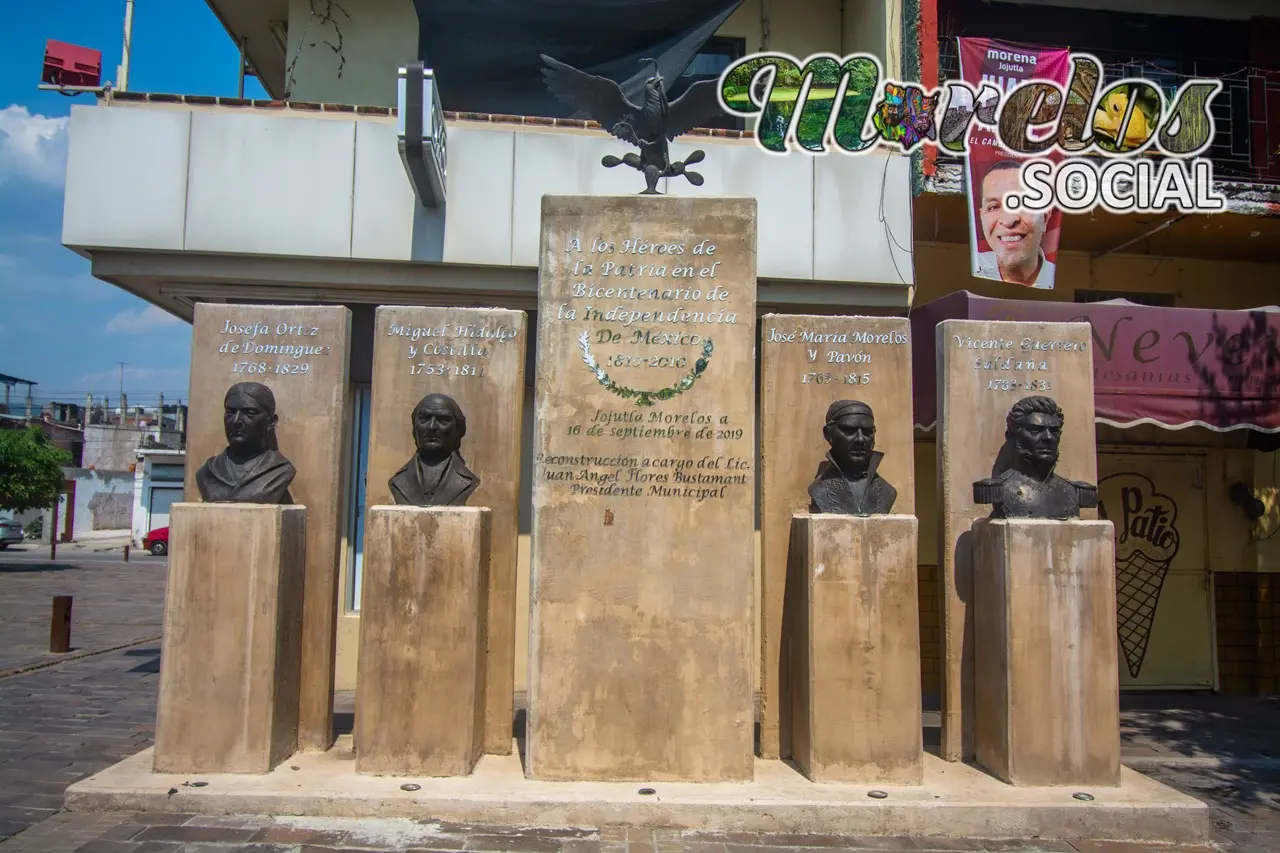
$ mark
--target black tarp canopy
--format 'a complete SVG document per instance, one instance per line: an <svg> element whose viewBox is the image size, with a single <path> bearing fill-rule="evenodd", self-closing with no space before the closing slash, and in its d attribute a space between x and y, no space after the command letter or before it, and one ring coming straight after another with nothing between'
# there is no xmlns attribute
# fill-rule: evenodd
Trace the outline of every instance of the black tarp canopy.
<svg viewBox="0 0 1280 853"><path fill-rule="evenodd" d="M651 69L640 62L645 56L656 59L673 97L681 92L673 85L705 43L743 0L414 0L420 25L419 57L435 74L445 110L567 117L573 110L549 93L542 79L540 53L587 71L622 83Z"/></svg>

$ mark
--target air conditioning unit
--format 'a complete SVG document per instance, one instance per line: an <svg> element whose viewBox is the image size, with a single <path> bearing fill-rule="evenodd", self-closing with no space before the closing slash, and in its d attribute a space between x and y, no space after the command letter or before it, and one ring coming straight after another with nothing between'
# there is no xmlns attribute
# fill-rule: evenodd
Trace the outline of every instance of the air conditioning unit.
<svg viewBox="0 0 1280 853"><path fill-rule="evenodd" d="M428 208L442 207L445 203L447 154L445 121L434 74L419 61L398 69L398 148L418 199Z"/></svg>
<svg viewBox="0 0 1280 853"><path fill-rule="evenodd" d="M98 87L101 82L101 67L102 55L100 51L51 39L46 41L46 46L41 79L43 83L58 86L85 87Z"/></svg>

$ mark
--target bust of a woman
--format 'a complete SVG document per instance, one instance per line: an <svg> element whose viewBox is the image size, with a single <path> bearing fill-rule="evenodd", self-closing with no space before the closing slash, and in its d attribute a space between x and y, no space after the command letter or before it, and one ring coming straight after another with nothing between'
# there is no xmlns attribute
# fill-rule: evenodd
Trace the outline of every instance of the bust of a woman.
<svg viewBox="0 0 1280 853"><path fill-rule="evenodd" d="M221 453L208 459L196 473L195 480L202 499L206 502L281 504L294 503L288 489L296 473L292 464L275 447L275 429L277 422L275 398L271 390L261 383L244 382L231 386L224 398L224 428L228 445Z"/></svg>

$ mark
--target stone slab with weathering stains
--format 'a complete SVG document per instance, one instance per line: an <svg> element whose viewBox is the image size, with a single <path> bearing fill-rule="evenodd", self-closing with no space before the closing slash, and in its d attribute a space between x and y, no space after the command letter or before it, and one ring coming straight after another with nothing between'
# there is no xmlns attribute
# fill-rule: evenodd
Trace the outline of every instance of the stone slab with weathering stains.
<svg viewBox="0 0 1280 853"><path fill-rule="evenodd" d="M782 625L792 516L809 510L808 488L829 448L822 433L828 406L836 400L857 399L870 405L876 418L876 450L885 453L877 472L898 490L893 513L915 513L910 327L906 318L767 314L761 318L761 391L760 408L762 593L761 610L761 756L768 758L790 756L790 727L783 724L785 697L789 696Z"/></svg>
<svg viewBox="0 0 1280 853"><path fill-rule="evenodd" d="M156 722L155 771L182 773L267 773L295 752L297 746L303 581L308 513L303 507L255 504L209 504L180 502L171 506L171 541Z"/></svg>
<svg viewBox="0 0 1280 853"><path fill-rule="evenodd" d="M980 520L975 524L974 591L975 697L981 712L974 723L977 761L1003 781L1020 786L1085 785L1117 787L1120 783L1120 734L1113 524L1104 520Z"/></svg>
<svg viewBox="0 0 1280 853"><path fill-rule="evenodd" d="M612 197L543 196L537 367L527 773L534 779L699 781L751 779L753 768L753 563L756 202L745 198L685 198L639 195Z"/></svg>
<svg viewBox="0 0 1280 853"><path fill-rule="evenodd" d="M458 776L470 774L484 747L484 661L488 558L491 510L481 507L372 506L370 510L364 563L356 708L356 772L408 776Z"/></svg>
<svg viewBox="0 0 1280 853"><path fill-rule="evenodd" d="M942 754L948 761L969 760L975 756L974 725L974 666L972 596L972 523L989 515L992 507L974 504L973 483L998 473L997 460L1005 452L1006 417L1010 408L1023 397L1042 395L1053 397L1065 413L1057 475L1074 480L1097 483L1091 328L1087 323L1043 323L996 321L946 320L937 325L938 489L940 504L939 553L942 587L940 593L942 635ZM1095 509L1084 509L1081 518L1097 518Z"/></svg>
<svg viewBox="0 0 1280 853"><path fill-rule="evenodd" d="M341 306L269 306L199 303L194 312L189 390L185 492L188 500L200 500L193 477L205 460L226 448L222 415L225 392L234 384L245 381L260 382L272 390L277 406L279 451L293 463L297 473L290 488L295 503L307 507L307 558L303 613L303 643L298 736L300 749L327 749L331 744L340 533L346 476L343 466L350 420L348 375L351 311Z"/></svg>
<svg viewBox="0 0 1280 853"><path fill-rule="evenodd" d="M527 330L527 315L522 311L487 308L384 306L377 308L375 320L367 490L367 505L393 503L388 481L415 453L410 416L417 403L428 393L446 393L458 403L468 422L459 452L481 483L466 505L491 509L490 563L486 568L487 597L486 710L485 750L492 754L508 754L512 748L513 696L515 665L517 531Z"/></svg>
<svg viewBox="0 0 1280 853"><path fill-rule="evenodd" d="M795 515L784 630L789 638L792 752L797 765L811 780L821 783L921 785L923 776L917 567L917 521L914 515L850 516L808 513Z"/></svg>

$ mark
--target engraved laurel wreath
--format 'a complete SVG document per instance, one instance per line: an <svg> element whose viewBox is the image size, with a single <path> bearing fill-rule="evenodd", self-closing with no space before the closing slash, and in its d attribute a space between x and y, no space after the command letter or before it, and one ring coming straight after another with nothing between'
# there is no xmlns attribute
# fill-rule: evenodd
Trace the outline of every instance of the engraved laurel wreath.
<svg viewBox="0 0 1280 853"><path fill-rule="evenodd" d="M684 376L672 385L658 390L645 390L633 389L619 384L613 380L597 362L590 348L589 332L584 330L579 338L579 345L584 363L604 388L625 399L634 398L637 406L652 406L655 400L667 400L691 388L696 380L705 372L711 358L714 347L713 340L707 339L702 347L702 355L697 360L692 371Z"/></svg>

